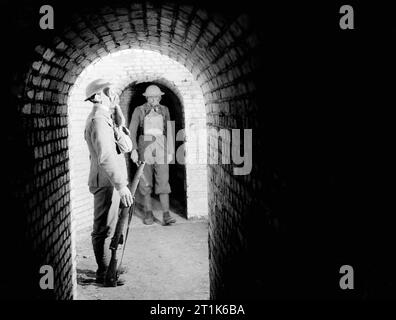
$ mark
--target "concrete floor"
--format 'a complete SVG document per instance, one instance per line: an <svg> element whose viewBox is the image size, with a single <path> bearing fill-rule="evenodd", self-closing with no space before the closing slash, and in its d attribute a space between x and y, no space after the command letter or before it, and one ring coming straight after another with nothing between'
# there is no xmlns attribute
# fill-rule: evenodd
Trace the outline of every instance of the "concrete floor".
<svg viewBox="0 0 396 320"><path fill-rule="evenodd" d="M96 265L90 240L89 231L77 240L77 258L78 288L77 299L86 300L194 300L209 300L208 246L207 242L208 225L206 220L197 220L193 221L182 218L173 212L170 214L177 219L176 224L169 226L162 226L156 223L149 226L143 224L141 220L141 211L137 208L135 217L133 217L122 266L127 266L128 272L122 276L126 281L125 285L113 288L107 288L93 282L95 275ZM154 214L158 219L162 219L158 201L154 203Z"/></svg>

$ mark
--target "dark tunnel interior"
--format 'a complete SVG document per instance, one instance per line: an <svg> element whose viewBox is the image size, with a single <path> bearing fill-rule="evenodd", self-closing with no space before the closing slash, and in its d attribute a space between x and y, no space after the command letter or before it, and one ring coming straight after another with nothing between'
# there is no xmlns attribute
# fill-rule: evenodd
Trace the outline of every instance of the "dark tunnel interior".
<svg viewBox="0 0 396 320"><path fill-rule="evenodd" d="M250 175L232 175L233 166L228 164L208 165L210 299L357 299L394 298L396 292L393 206L388 200L391 194L390 146L391 117L386 115L393 84L385 80L383 73L387 73L394 59L388 34L395 28L381 29L386 22L348 34L333 30L338 6L332 3L319 8L310 2L290 4L285 11L281 4L267 4L263 7L250 1L239 4L210 1L193 2L186 0L158 1L47 1L57 12L55 29L42 31L37 22L41 1L5 1L4 30L13 30L2 34L4 49L2 73L4 84L3 108L5 152L2 231L3 259L1 274L8 276L1 283L1 297L7 299L73 299L70 216L67 95L78 75L97 58L127 48L142 48L160 52L185 65L199 82L205 99L207 129L249 128L253 130L253 166ZM53 264L55 273L55 290L45 292L38 287L40 265ZM181 103L168 87L160 85L168 94L163 103L168 106L177 126L184 127ZM355 268L356 290L339 290L340 270L341 265L351 265ZM173 168L178 201L185 202L184 167ZM132 84L129 111L141 103L142 84ZM364 7L362 21L369 21L369 10Z"/></svg>

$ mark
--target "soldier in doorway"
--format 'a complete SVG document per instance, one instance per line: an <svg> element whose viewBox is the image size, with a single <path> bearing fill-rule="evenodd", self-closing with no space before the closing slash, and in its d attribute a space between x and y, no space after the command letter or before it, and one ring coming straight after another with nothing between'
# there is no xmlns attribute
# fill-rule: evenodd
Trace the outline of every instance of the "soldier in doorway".
<svg viewBox="0 0 396 320"><path fill-rule="evenodd" d="M170 122L170 115L167 107L159 104L163 94L164 94L157 85L149 85L143 94L146 98L147 102L134 110L129 128L133 145L133 149L131 153L131 160L136 163L139 160L147 162L144 168L144 178L139 183L139 190L144 197L144 211L143 224L152 224L154 220L151 201L151 195L153 187L153 176L155 180L154 190L159 197L163 212L163 225L168 225L176 222L169 212L169 194L171 190L169 182L169 164L172 160L172 155L168 149L169 145L172 149L173 137L167 137L168 129ZM139 128L140 133L137 138Z"/></svg>

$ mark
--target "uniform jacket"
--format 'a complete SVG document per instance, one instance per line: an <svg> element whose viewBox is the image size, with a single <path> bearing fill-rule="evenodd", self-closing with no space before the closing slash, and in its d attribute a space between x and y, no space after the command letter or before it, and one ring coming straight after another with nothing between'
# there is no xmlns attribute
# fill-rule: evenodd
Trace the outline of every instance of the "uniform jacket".
<svg viewBox="0 0 396 320"><path fill-rule="evenodd" d="M95 104L86 122L85 133L85 139L88 145L90 156L90 169L88 185L94 187L109 187L113 186L118 190L127 185L128 183L128 178L125 158L123 154L118 154L116 150L116 146L113 127L113 121L107 108L99 104Z"/></svg>
<svg viewBox="0 0 396 320"><path fill-rule="evenodd" d="M129 128L130 133L133 146L133 149L137 149L138 145L137 141L138 127L143 128L144 118L150 111L153 107L151 107L146 103L142 105L135 108L133 112L132 117ZM172 121L170 119L169 109L165 106L159 105L155 107L158 109L157 112L163 116L164 120L164 125L163 132L164 136L170 139L168 144L172 149L173 145L173 137L167 137L168 129L168 121Z"/></svg>

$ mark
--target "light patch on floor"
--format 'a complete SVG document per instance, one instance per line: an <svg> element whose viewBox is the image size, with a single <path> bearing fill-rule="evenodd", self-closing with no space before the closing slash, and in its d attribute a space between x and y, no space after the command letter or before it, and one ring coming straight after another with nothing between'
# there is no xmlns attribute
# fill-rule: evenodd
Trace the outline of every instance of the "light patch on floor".
<svg viewBox="0 0 396 320"><path fill-rule="evenodd" d="M84 234L77 242L77 256L78 292L77 299L87 300L209 300L208 226L207 220L189 221L173 213L170 214L177 219L176 224L169 226L163 226L157 223L148 226L143 224L141 220L141 212L138 208L133 218L127 243L123 263L129 270L123 277L126 281L125 285L114 288L106 288L92 282L95 275L96 265L89 233ZM154 210L154 214L159 220L163 220L160 210ZM158 209L158 203L153 208Z"/></svg>

